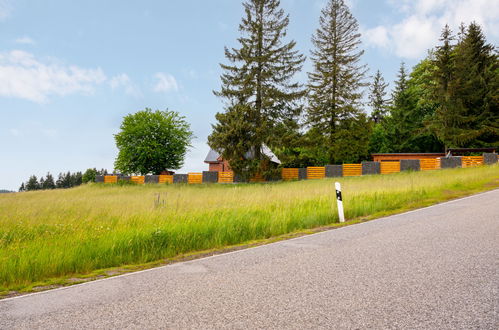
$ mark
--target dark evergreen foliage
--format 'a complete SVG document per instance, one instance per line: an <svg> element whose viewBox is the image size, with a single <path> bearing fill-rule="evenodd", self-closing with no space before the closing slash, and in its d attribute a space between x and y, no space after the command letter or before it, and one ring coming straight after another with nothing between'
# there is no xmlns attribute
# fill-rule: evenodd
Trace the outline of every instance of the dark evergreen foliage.
<svg viewBox="0 0 499 330"><path fill-rule="evenodd" d="M499 146L499 70L497 53L492 45L487 43L479 25L472 22L467 28L461 27L457 44L451 42L455 39L447 25L444 29L441 38L441 45L437 47L435 62L436 69L434 73L436 84L433 95L434 99L439 105L432 120L428 122L428 126L447 147L476 147Z"/></svg>
<svg viewBox="0 0 499 330"><path fill-rule="evenodd" d="M361 109L362 87L367 86L363 81L367 68L359 63L364 51L359 49L361 43L358 23L343 0L329 0L325 7L321 12L319 26L312 39L314 46L312 53L313 71L309 73L309 91L307 115L307 124L322 134L322 139L316 141L327 149L329 163L339 163L355 159L360 159L365 156L365 148L353 150L354 146L346 144L360 134L369 135L370 127L362 123L365 117ZM351 149L348 156L337 152L345 149ZM352 131L352 127L365 130L361 132ZM359 123L353 124L356 119Z"/></svg>
<svg viewBox="0 0 499 330"><path fill-rule="evenodd" d="M375 123L379 123L386 115L388 108L390 100L386 98L387 93L386 88L388 87L388 83L385 83L384 79L379 70L378 70L375 75L372 83L369 90L369 105L371 108L371 118Z"/></svg>
<svg viewBox="0 0 499 330"><path fill-rule="evenodd" d="M261 153L262 143L273 147L279 145L284 139L282 128L294 127L288 123L296 122L301 112L300 101L306 92L299 83L293 81L294 74L301 70L305 58L295 49L296 43L293 41L285 42L289 18L280 7L280 0L248 0L243 3L245 14L239 27L240 35L238 48L225 48L225 56L230 64L220 64L223 71L221 78L222 85L220 90L213 93L225 101L225 112L216 114L217 123L213 127L213 131L208 140L211 147L220 151L235 172L247 178L258 172L267 170L268 161ZM250 152L255 156L251 159L246 159L245 155Z"/></svg>

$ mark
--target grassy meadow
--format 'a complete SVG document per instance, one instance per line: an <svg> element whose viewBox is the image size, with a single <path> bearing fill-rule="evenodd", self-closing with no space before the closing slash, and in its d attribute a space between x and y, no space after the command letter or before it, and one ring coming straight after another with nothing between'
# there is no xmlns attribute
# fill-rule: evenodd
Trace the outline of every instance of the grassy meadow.
<svg viewBox="0 0 499 330"><path fill-rule="evenodd" d="M90 273L99 269L151 262L191 252L219 248L277 236L314 227L335 225L338 221L334 189L335 180L342 183L346 220L370 218L423 206L499 186L499 165L475 168L405 173L359 177L260 184L224 185L220 184L202 185L115 185L91 184L65 190L39 191L0 195L0 293L29 288L52 279Z"/></svg>

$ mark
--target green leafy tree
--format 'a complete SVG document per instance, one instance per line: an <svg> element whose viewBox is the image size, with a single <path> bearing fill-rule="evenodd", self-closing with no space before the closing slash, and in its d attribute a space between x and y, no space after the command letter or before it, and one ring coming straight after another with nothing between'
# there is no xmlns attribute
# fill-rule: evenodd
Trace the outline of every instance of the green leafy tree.
<svg viewBox="0 0 499 330"><path fill-rule="evenodd" d="M343 0L329 0L326 6L321 12L319 26L312 39L314 47L312 54L313 71L308 74L309 80L308 86L309 90L307 117L307 123L313 128L322 133L323 138L316 142L327 147L329 163L337 163L360 157L364 154L364 147L358 150L353 150L354 146L346 144L355 133L348 129L353 126L366 127L363 122L364 116L361 108L362 88L366 85L363 81L367 68L359 63L364 51L359 49L361 43L358 23ZM350 149L348 156L343 152L337 153L346 149ZM353 120L359 120L359 124L353 124Z"/></svg>
<svg viewBox="0 0 499 330"><path fill-rule="evenodd" d="M375 75L372 83L369 90L369 105L371 108L371 117L374 122L379 123L385 117L388 110L389 103L389 99L386 98L387 93L386 88L388 87L388 83L385 83L384 79L379 70L378 70Z"/></svg>
<svg viewBox="0 0 499 330"><path fill-rule="evenodd" d="M184 117L173 111L156 111L146 108L145 110L125 116L120 127L120 132L114 136L119 153L115 161L115 169L124 173L148 174L149 173L158 174L167 169L177 169L181 167L183 163L185 155L193 137L193 134L188 123Z"/></svg>
<svg viewBox="0 0 499 330"><path fill-rule="evenodd" d="M94 182L97 175L99 175L97 169L95 168L88 168L83 174L82 179L82 183L85 183Z"/></svg>
<svg viewBox="0 0 499 330"><path fill-rule="evenodd" d="M242 36L238 39L239 48L225 48L225 56L230 64L220 64L223 71L221 78L222 85L220 90L213 93L225 101L225 112L216 115L217 122L213 127L213 131L208 140L211 147L222 152L222 156L227 159L235 172L247 178L259 171L265 171L269 162L261 152L262 145L267 143L271 148L283 142L283 124L289 127L289 122L296 121L301 111L300 101L306 92L299 83L293 81L294 74L301 70L305 58L295 49L296 43L293 41L285 42L289 18L280 7L280 0L248 0L243 3L245 14L239 27ZM244 157L249 151L255 156L250 159Z"/></svg>

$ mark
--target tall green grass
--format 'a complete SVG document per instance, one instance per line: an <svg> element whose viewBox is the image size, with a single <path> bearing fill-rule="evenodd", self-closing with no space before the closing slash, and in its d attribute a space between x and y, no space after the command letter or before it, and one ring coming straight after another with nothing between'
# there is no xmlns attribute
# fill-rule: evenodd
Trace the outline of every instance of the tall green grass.
<svg viewBox="0 0 499 330"><path fill-rule="evenodd" d="M23 288L35 282L54 277L86 273L103 268L154 261L188 252L217 248L280 235L300 230L331 224L338 222L334 190L334 180L325 180L236 185L162 185L124 186L91 184L68 190L42 191L0 195L0 291ZM350 219L399 211L421 206L499 185L499 166L489 166L477 168L405 173L337 179L342 183L346 218ZM161 202L157 203L159 193Z"/></svg>

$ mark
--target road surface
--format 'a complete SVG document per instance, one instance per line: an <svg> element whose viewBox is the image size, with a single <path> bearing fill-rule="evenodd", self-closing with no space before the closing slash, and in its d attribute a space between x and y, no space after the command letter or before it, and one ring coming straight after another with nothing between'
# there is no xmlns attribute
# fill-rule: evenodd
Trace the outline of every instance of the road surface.
<svg viewBox="0 0 499 330"><path fill-rule="evenodd" d="M403 214L264 246L188 262L181 263L70 287L0 301L0 329L31 328L87 328L91 329L106 328L190 328L207 329L288 328L293 329L316 328L352 328L499 329L499 189L486 193Z"/></svg>

